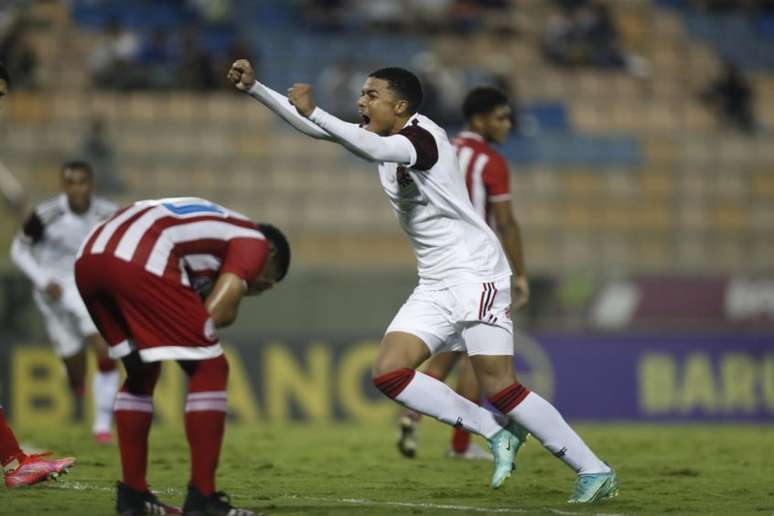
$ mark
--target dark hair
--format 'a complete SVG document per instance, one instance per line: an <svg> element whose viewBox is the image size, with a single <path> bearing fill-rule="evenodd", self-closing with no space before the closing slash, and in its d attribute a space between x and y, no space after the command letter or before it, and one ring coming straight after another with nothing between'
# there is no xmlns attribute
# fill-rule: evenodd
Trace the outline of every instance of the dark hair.
<svg viewBox="0 0 774 516"><path fill-rule="evenodd" d="M290 266L291 253L289 243L283 232L271 224L259 223L258 228L263 234L273 245L276 251L276 257L279 275L277 281L282 280L286 275Z"/></svg>
<svg viewBox="0 0 774 516"><path fill-rule="evenodd" d="M369 74L370 77L387 81L390 88L394 90L399 98L408 102L408 110L412 114L417 112L423 100L423 92L421 83L416 75L406 69L395 67L388 67L379 69Z"/></svg>
<svg viewBox="0 0 774 516"><path fill-rule="evenodd" d="M478 114L486 114L490 113L496 108L500 106L509 104L509 100L506 94L502 91L494 87L488 86L481 86L473 89L467 94L463 103L462 109L465 120L468 121L474 116Z"/></svg>
<svg viewBox="0 0 774 516"><path fill-rule="evenodd" d="M90 164L83 160L71 160L66 162L62 165L61 170L72 169L82 170L86 172L90 177L93 177L93 170Z"/></svg>
<svg viewBox="0 0 774 516"><path fill-rule="evenodd" d="M0 63L0 79L5 80L5 83L6 81L8 87L10 87L10 76L5 66L1 61Z"/></svg>

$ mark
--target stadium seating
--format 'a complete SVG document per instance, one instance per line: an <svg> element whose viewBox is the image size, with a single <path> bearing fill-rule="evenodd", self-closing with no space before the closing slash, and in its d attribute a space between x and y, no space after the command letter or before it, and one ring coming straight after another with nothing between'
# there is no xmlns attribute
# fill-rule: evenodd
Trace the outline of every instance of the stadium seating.
<svg viewBox="0 0 774 516"><path fill-rule="evenodd" d="M388 56L390 63L406 63L420 50L433 49L442 61L469 70L472 78L483 65L499 69L505 58L507 75L519 95L523 133L510 139L503 149L512 166L515 211L523 226L531 267L539 271L592 270L693 270L770 268L774 220L769 207L774 197L774 149L769 128L774 124L774 75L767 71L774 52L750 52L761 130L752 137L720 128L711 113L698 101L698 92L715 73L724 54L715 43L732 33L746 44L769 45L766 19L749 35L749 19L722 19L677 10L663 4L614 3L614 12L623 41L650 63L647 75L589 69L557 69L545 63L533 36L501 40L487 36L422 38L362 38L353 54L350 39L317 33L283 34L283 26L295 15L281 2L234 2L246 13L240 24L262 17L273 20L273 28L256 32L251 42L260 50L266 81L279 89L295 80L316 78L326 66L349 56L368 67ZM189 21L191 14L174 1L147 17L145 2L75 2L70 17L64 7L34 7L33 14L39 18L40 45L53 49L42 56L43 88L40 92L17 92L1 113L0 155L39 199L56 190L55 171L59 162L75 153L91 120L103 118L118 158L118 168L128 187L119 200L187 194L206 196L287 228L305 252L297 255L310 264L338 265L342 249L363 266L410 266L412 261L379 185L373 168L331 145L302 138L250 100L229 91L204 94L177 91L121 93L93 90L81 64L95 40L95 30L113 16L139 30ZM522 11L537 27L551 12L546 4L528 1ZM215 53L225 51L224 35L214 29L203 36ZM67 41L67 53L56 46L64 37Z"/></svg>

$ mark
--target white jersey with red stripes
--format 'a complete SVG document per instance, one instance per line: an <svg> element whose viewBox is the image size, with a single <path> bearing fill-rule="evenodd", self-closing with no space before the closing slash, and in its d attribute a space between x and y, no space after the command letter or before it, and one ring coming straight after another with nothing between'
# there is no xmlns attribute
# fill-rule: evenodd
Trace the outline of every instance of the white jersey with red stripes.
<svg viewBox="0 0 774 516"><path fill-rule="evenodd" d="M186 197L139 201L119 211L112 217L95 228L86 239L77 256L108 253L122 260L141 266L149 273L188 285L192 274L215 275L221 272L233 272L246 281L250 280L256 272L254 263L256 257L242 256L237 252L228 253L230 244L237 240L261 241L265 246L265 238L255 223L242 215L205 199Z"/></svg>
<svg viewBox="0 0 774 516"><path fill-rule="evenodd" d="M477 213L491 226L493 225L491 207L492 203L511 200L510 179L506 160L480 135L471 131L463 131L455 138L454 142L460 167L465 176L465 180L471 202Z"/></svg>

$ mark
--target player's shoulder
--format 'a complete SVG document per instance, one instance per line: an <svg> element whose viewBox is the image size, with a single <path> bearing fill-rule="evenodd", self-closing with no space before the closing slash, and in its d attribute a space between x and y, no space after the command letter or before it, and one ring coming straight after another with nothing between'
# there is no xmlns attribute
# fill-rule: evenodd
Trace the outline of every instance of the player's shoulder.
<svg viewBox="0 0 774 516"><path fill-rule="evenodd" d="M118 205L115 203L103 197L95 196L93 200L94 209L98 216L103 217L107 217L115 213L118 209Z"/></svg>
<svg viewBox="0 0 774 516"><path fill-rule="evenodd" d="M62 199L62 195L58 195L42 202L37 205L34 211L34 213L43 225L49 225L61 217L66 213L65 204Z"/></svg>

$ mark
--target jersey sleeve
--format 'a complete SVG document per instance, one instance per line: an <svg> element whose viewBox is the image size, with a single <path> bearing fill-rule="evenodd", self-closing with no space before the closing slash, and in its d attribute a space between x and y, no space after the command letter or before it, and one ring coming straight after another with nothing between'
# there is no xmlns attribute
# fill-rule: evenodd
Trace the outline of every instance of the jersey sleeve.
<svg viewBox="0 0 774 516"><path fill-rule="evenodd" d="M37 212L33 212L26 220L22 227L21 234L25 241L31 244L35 244L39 242L43 239L45 226Z"/></svg>
<svg viewBox="0 0 774 516"><path fill-rule="evenodd" d="M404 128L398 133L409 140L414 148L416 155L414 162L409 164L409 167L418 170L424 171L428 170L434 166L438 159L438 149L434 138L430 132L418 125L414 124Z"/></svg>
<svg viewBox="0 0 774 516"><path fill-rule="evenodd" d="M264 267L269 253L269 246L267 241L263 239L251 238L235 238L229 242L225 257L220 272L223 273L228 272L236 275L246 282L252 281Z"/></svg>
<svg viewBox="0 0 774 516"><path fill-rule="evenodd" d="M510 200L511 196L510 177L507 163L503 157L498 155L492 155L484 170L483 175L487 196L488 202L500 202Z"/></svg>

